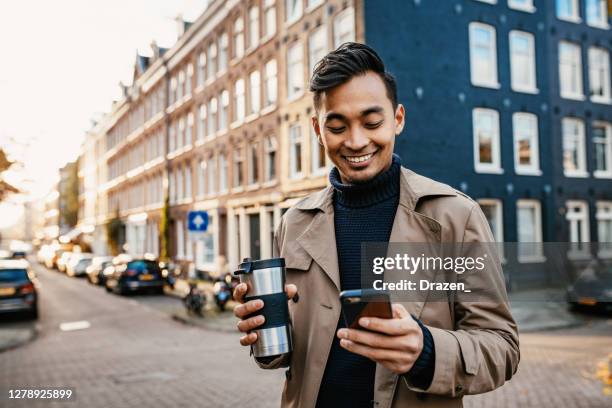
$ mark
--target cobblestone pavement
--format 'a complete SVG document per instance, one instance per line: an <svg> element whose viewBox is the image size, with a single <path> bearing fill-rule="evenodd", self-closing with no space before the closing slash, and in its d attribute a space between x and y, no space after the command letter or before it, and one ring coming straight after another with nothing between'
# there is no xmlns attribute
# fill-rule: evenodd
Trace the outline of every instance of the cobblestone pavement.
<svg viewBox="0 0 612 408"><path fill-rule="evenodd" d="M251 407L277 407L279 403L284 375L283 370L269 371L258 369L245 351L238 346L238 334L185 325L171 319L171 314L181 307L180 300L167 296L141 296L121 297L105 293L103 289L87 284L84 280L72 279L58 273L37 267L42 285L40 293L41 317L38 324L39 334L36 340L19 348L0 353L0 390L28 386L65 386L75 388L76 403L45 403L44 406L95 407L219 407L247 405ZM612 396L604 394L604 385L596 376L598 364L604 361L612 351L612 318L591 316L587 325L576 328L521 334L521 364L515 377L500 389L483 395L466 397L464 401L467 408L493 407L612 407ZM59 323L86 320L92 324L88 329L65 332L59 329ZM0 398L0 406L43 406L43 403L18 403Z"/></svg>

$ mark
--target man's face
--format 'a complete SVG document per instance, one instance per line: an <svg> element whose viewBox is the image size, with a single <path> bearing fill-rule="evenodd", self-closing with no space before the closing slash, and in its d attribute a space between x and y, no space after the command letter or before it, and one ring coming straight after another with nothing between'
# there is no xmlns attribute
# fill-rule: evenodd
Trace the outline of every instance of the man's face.
<svg viewBox="0 0 612 408"><path fill-rule="evenodd" d="M343 183L364 183L390 167L395 137L402 131L404 124L404 108L400 103L394 113L391 101L387 95L385 84L378 74L370 71L363 75L353 77L350 81L323 93L318 114L312 117L313 128L322 141L328 156L338 169Z"/></svg>

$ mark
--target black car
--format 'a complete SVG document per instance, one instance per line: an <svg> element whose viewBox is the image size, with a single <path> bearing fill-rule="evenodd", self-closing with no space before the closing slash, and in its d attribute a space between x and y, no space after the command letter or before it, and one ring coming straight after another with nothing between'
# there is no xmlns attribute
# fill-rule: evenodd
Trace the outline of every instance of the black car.
<svg viewBox="0 0 612 408"><path fill-rule="evenodd" d="M94 257L91 264L86 268L87 278L90 283L102 286L105 284L105 277L103 272L107 267L112 265L112 257L102 256Z"/></svg>
<svg viewBox="0 0 612 408"><path fill-rule="evenodd" d="M590 308L608 312L612 312L612 263L599 260L592 262L580 271L576 280L567 288L567 300L571 307L576 309L581 308L585 309Z"/></svg>
<svg viewBox="0 0 612 408"><path fill-rule="evenodd" d="M158 262L147 259L126 259L123 257L118 257L113 261L112 272L106 276L105 285L107 291L123 295L130 293L144 291L164 294L164 282Z"/></svg>
<svg viewBox="0 0 612 408"><path fill-rule="evenodd" d="M37 294L36 287L36 280L33 274L30 270L28 262L24 260L2 260L0 263L0 316L10 313L26 313L30 318L35 319L38 317Z"/></svg>

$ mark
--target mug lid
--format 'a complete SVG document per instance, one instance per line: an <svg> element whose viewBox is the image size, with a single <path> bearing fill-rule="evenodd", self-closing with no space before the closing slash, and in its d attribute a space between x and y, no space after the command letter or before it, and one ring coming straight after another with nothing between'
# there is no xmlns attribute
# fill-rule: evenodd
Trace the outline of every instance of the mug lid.
<svg viewBox="0 0 612 408"><path fill-rule="evenodd" d="M277 267L285 267L285 262L284 258L275 258L259 260L251 260L251 258L244 258L242 263L239 264L238 269L233 273L236 275L252 273L253 270L270 268Z"/></svg>

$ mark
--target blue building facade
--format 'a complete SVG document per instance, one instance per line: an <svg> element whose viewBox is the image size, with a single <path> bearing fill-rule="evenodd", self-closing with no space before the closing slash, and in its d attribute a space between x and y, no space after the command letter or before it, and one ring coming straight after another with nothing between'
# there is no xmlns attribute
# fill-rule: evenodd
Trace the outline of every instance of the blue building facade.
<svg viewBox="0 0 612 408"><path fill-rule="evenodd" d="M363 8L365 42L377 50L397 80L399 99L407 110L405 131L396 139L396 150L407 167L459 189L480 202L498 241L511 242L587 242L612 242L612 107L610 93L610 52L612 45L608 2L604 0L490 0L437 1L417 0L364 0ZM521 262L541 271L544 254L533 248L521 254ZM527 274L516 282L518 286L547 281L551 278L543 272Z"/></svg>

